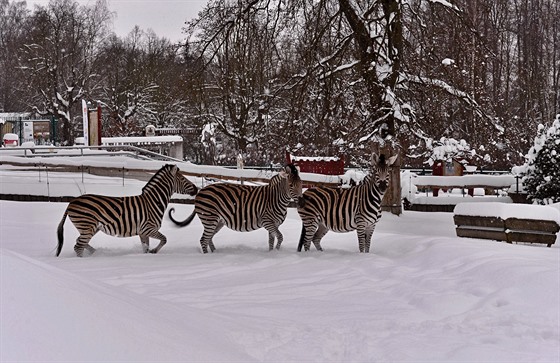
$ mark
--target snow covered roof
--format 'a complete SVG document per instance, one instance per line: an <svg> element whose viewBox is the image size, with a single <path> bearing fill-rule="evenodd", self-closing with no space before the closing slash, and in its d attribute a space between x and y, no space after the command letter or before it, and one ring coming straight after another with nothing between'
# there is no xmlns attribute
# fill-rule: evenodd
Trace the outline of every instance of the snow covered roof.
<svg viewBox="0 0 560 363"><path fill-rule="evenodd" d="M156 143L160 143L183 142L183 137L176 135L165 135L163 136L149 136L127 137L102 137L102 144L137 144Z"/></svg>
<svg viewBox="0 0 560 363"><path fill-rule="evenodd" d="M11 133L6 133L5 135L4 133L3 139L6 140L19 140L19 138L17 134Z"/></svg>
<svg viewBox="0 0 560 363"><path fill-rule="evenodd" d="M27 112L0 112L0 119L14 118L23 117L21 118L30 117L31 115L31 113Z"/></svg>
<svg viewBox="0 0 560 363"><path fill-rule="evenodd" d="M293 162L298 161L336 161L340 160L340 158L336 156L332 157L312 157L298 156L290 155L291 159Z"/></svg>

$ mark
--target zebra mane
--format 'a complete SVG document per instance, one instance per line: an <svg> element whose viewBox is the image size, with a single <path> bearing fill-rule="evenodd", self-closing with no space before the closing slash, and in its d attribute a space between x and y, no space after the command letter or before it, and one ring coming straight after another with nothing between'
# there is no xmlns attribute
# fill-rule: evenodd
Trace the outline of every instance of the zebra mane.
<svg viewBox="0 0 560 363"><path fill-rule="evenodd" d="M286 166L289 167L290 170L292 175L296 177L299 177L299 171L295 164L291 163Z"/></svg>
<svg viewBox="0 0 560 363"><path fill-rule="evenodd" d="M370 181L374 179L375 173L374 173L370 170L365 176L363 180L363 183L368 183Z"/></svg>
<svg viewBox="0 0 560 363"><path fill-rule="evenodd" d="M273 184L278 182L282 180L283 179L280 175L279 173L273 176L269 179L269 184Z"/></svg>
<svg viewBox="0 0 560 363"><path fill-rule="evenodd" d="M149 180L142 189L142 193L148 188L154 184L157 180L161 179L162 175L169 172L174 166L173 164L166 164L157 171Z"/></svg>
<svg viewBox="0 0 560 363"><path fill-rule="evenodd" d="M292 162L284 167L283 166L282 170L271 178L270 179L270 184L274 180L275 183L283 178L280 175L281 171L282 172L288 173L292 180L296 182L301 180L298 169ZM285 169L289 168L289 172Z"/></svg>

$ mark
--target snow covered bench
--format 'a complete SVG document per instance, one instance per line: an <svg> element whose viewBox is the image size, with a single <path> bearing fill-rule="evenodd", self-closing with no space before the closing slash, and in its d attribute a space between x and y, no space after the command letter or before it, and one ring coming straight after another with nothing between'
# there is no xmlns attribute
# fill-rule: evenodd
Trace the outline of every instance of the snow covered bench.
<svg viewBox="0 0 560 363"><path fill-rule="evenodd" d="M505 241L509 243L516 242L536 243L545 244L550 248L555 242L557 233L560 229L560 210L547 206L502 203L492 202L482 203L459 203L454 210L454 218L457 236Z"/></svg>
<svg viewBox="0 0 560 363"><path fill-rule="evenodd" d="M513 175L485 175L479 174L477 175L451 176L418 176L411 181L418 188L425 188L433 190L434 197L437 197L437 190L442 189L464 189L469 190L469 194L472 196L472 190L476 188L493 189L500 189L509 188L517 182Z"/></svg>

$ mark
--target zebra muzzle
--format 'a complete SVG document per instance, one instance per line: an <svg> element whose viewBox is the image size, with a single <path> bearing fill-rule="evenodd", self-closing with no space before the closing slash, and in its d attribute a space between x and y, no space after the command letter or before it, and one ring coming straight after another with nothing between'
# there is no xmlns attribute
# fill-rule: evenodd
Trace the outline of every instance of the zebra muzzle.
<svg viewBox="0 0 560 363"><path fill-rule="evenodd" d="M381 192L385 192L388 186L388 183L386 181L383 181L379 182L378 188Z"/></svg>

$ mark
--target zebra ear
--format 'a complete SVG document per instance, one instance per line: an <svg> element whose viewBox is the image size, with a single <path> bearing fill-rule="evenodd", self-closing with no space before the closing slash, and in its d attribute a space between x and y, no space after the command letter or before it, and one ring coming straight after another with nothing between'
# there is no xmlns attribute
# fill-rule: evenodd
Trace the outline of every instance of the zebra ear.
<svg viewBox="0 0 560 363"><path fill-rule="evenodd" d="M394 163L397 159L398 155L393 155L395 156L390 157L387 162L387 165L390 166L394 164Z"/></svg>
<svg viewBox="0 0 560 363"><path fill-rule="evenodd" d="M371 160L371 165L374 166L378 164L379 158L377 154L376 153L372 153Z"/></svg>
<svg viewBox="0 0 560 363"><path fill-rule="evenodd" d="M280 171L278 175L280 175L280 177L285 178L286 178L290 175L286 172L285 167L284 169ZM286 168L288 168L287 166Z"/></svg>
<svg viewBox="0 0 560 363"><path fill-rule="evenodd" d="M298 175L298 174L300 170L299 166L297 166L294 164L288 164L288 165L284 167L285 172L292 175Z"/></svg>

